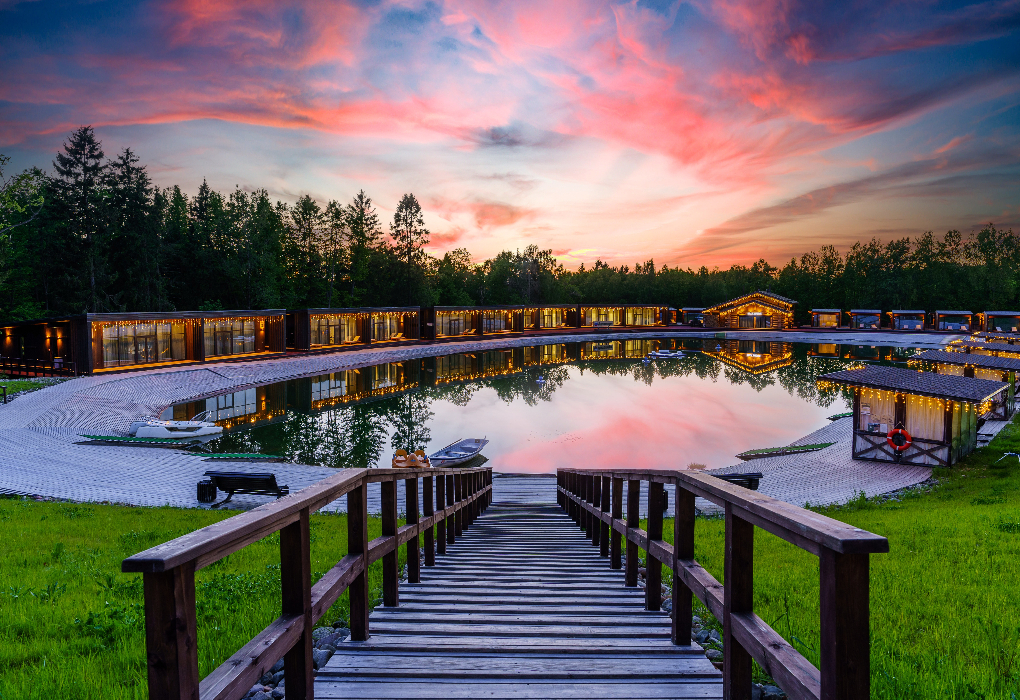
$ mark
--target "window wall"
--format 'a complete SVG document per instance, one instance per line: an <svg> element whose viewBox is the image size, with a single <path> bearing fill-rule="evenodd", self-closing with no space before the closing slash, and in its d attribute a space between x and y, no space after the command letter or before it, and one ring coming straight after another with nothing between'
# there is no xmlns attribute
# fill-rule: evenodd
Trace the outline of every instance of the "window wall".
<svg viewBox="0 0 1020 700"><path fill-rule="evenodd" d="M738 315L738 328L745 329L754 329L771 328L771 316L759 314Z"/></svg>
<svg viewBox="0 0 1020 700"><path fill-rule="evenodd" d="M894 317L894 328L898 330L923 330L924 320L923 315L917 315L903 314Z"/></svg>
<svg viewBox="0 0 1020 700"><path fill-rule="evenodd" d="M239 318L211 319L206 318L205 322L204 335L205 358L253 353L256 349L256 320L248 318L243 319Z"/></svg>
<svg viewBox="0 0 1020 700"><path fill-rule="evenodd" d="M840 314L836 313L815 313L813 316L813 324L815 327L828 328L833 328L838 327Z"/></svg>
<svg viewBox="0 0 1020 700"><path fill-rule="evenodd" d="M628 307L626 310L626 324L636 326L649 326L658 325L660 320L659 315L660 310L658 308L636 307Z"/></svg>
<svg viewBox="0 0 1020 700"><path fill-rule="evenodd" d="M436 337L466 335L474 333L474 318L476 312L464 311L436 311Z"/></svg>
<svg viewBox="0 0 1020 700"><path fill-rule="evenodd" d="M482 325L483 333L504 333L513 331L513 312L506 310L484 310L482 313Z"/></svg>
<svg viewBox="0 0 1020 700"><path fill-rule="evenodd" d="M356 343L361 340L358 328L358 318L353 315L324 315L310 317L311 346L331 346Z"/></svg>
<svg viewBox="0 0 1020 700"><path fill-rule="evenodd" d="M623 310L618 307L595 307L583 309L584 321L584 326L593 326L596 322L603 324L622 325L623 319Z"/></svg>
<svg viewBox="0 0 1020 700"><path fill-rule="evenodd" d="M878 315L862 314L858 314L851 317L851 324L853 328L866 329L877 329L880 325L880 319Z"/></svg>
<svg viewBox="0 0 1020 700"><path fill-rule="evenodd" d="M960 330L965 331L969 330L970 324L970 317L963 315L944 315L939 317L938 326L938 330Z"/></svg>
<svg viewBox="0 0 1020 700"><path fill-rule="evenodd" d="M1020 328L1020 317L1016 316L992 316L988 318L987 330L1003 332L1017 332Z"/></svg>
<svg viewBox="0 0 1020 700"><path fill-rule="evenodd" d="M185 321L116 323L104 326L102 330L103 364L105 368L186 360L185 331Z"/></svg>
<svg viewBox="0 0 1020 700"><path fill-rule="evenodd" d="M401 314L373 314L372 321L373 334L372 341L377 342L394 341L407 339L410 336L404 332L404 323L405 317Z"/></svg>

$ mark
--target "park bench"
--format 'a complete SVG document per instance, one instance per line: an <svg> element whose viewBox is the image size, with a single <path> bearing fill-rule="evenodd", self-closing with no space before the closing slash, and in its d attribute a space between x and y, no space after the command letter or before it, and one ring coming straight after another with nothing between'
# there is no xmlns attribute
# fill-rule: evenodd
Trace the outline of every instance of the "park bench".
<svg viewBox="0 0 1020 700"><path fill-rule="evenodd" d="M754 473L732 474L709 474L715 477L743 487L752 490L757 490L763 473L753 472Z"/></svg>
<svg viewBox="0 0 1020 700"><path fill-rule="evenodd" d="M613 327L614 323L613 321L593 321L592 326L594 328L606 328Z"/></svg>
<svg viewBox="0 0 1020 700"><path fill-rule="evenodd" d="M257 473L214 471L208 471L203 474L214 488L228 493L227 498L210 506L214 508L229 502L235 493L255 495L273 495L278 498L288 494L289 490L288 486L278 486L274 473ZM215 499L215 491L213 491L213 499Z"/></svg>

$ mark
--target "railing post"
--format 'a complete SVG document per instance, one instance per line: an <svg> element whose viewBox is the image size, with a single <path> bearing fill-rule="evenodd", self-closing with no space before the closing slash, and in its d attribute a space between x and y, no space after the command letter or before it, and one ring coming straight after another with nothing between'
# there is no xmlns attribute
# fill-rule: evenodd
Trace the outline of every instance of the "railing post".
<svg viewBox="0 0 1020 700"><path fill-rule="evenodd" d="M639 510L640 504L640 480L628 480L627 515L627 524L628 530L632 528L637 529L640 524ZM634 587L638 586L638 546L628 538L626 542L626 554L625 587Z"/></svg>
<svg viewBox="0 0 1020 700"><path fill-rule="evenodd" d="M591 504L593 508L601 508L601 504L602 498L601 493L602 479L598 476L591 476ZM600 547L602 525L601 521L596 512L591 512L592 527L591 532L591 544L596 547Z"/></svg>
<svg viewBox="0 0 1020 700"><path fill-rule="evenodd" d="M305 508L300 511L298 521L281 529L280 536L282 613L302 615L304 619L302 637L284 656L284 673L287 680L285 692L286 700L303 700L313 697L312 620L309 510Z"/></svg>
<svg viewBox="0 0 1020 700"><path fill-rule="evenodd" d="M464 498L464 483L463 474L457 473L454 480L455 503L459 506ZM458 507L455 516L455 521L456 535L459 537L463 535L464 527L464 507Z"/></svg>
<svg viewBox="0 0 1020 700"><path fill-rule="evenodd" d="M613 520L622 519L623 515L622 507L623 501L623 478L612 477L612 510L611 512ZM622 569L622 552L621 550L622 538L621 534L614 529L610 530L610 568L617 570Z"/></svg>
<svg viewBox="0 0 1020 700"><path fill-rule="evenodd" d="M436 523L436 542L437 554L446 554L447 535L446 533L447 527L447 518L444 517ZM440 475L435 478L436 498L436 509L442 512L446 507L446 476Z"/></svg>
<svg viewBox="0 0 1020 700"><path fill-rule="evenodd" d="M822 700L851 700L870 697L869 553L842 554L823 547L820 556L820 668Z"/></svg>
<svg viewBox="0 0 1020 700"><path fill-rule="evenodd" d="M369 636L368 564L368 526L367 503L367 486L363 481L348 493L348 554L361 556L360 572L354 579L348 588L350 609L350 628L352 641L366 641Z"/></svg>
<svg viewBox="0 0 1020 700"><path fill-rule="evenodd" d="M398 521L397 498L397 485L396 480L381 481L381 525L383 537L393 537L397 536ZM387 607L396 607L399 603L399 586L398 553L399 547L394 546L391 551L383 555L383 604Z"/></svg>
<svg viewBox="0 0 1020 700"><path fill-rule="evenodd" d="M447 507L454 505L455 501L455 478L453 474L446 476L446 491ZM454 544L457 535L459 534L456 529L456 516L455 514L448 517L447 529L447 544Z"/></svg>
<svg viewBox="0 0 1020 700"><path fill-rule="evenodd" d="M671 638L674 645L690 645L693 620L693 593L683 580L679 574L679 561L694 561L695 505L695 495L682 487L678 480L676 484L674 503L674 557L672 595L673 622Z"/></svg>
<svg viewBox="0 0 1020 700"><path fill-rule="evenodd" d="M405 480L405 509L407 525L416 525L419 521L418 486L418 478L416 477ZM419 583L421 562L419 546L419 535L415 533L406 545L407 577L408 583Z"/></svg>
<svg viewBox="0 0 1020 700"><path fill-rule="evenodd" d="M659 482L649 481L648 494L648 515L647 534L649 542L656 540L662 541L663 529L663 514L662 497L665 486ZM646 573L645 600L646 610L657 611L661 609L661 590L662 564L652 555L650 547L646 554Z"/></svg>
<svg viewBox="0 0 1020 700"><path fill-rule="evenodd" d="M584 491L582 500L590 506L594 501L593 495L594 487L594 477L588 475L582 476L584 487ZM594 524L594 516L589 510L582 508L582 515L584 523L585 533L586 538L590 540L593 536Z"/></svg>
<svg viewBox="0 0 1020 700"><path fill-rule="evenodd" d="M435 513L434 503L433 476L423 476L422 485L423 514L425 518L431 517ZM435 565L435 530L434 526L429 526L423 533L423 545L425 552L425 557L424 566L430 567Z"/></svg>
<svg viewBox="0 0 1020 700"><path fill-rule="evenodd" d="M557 470L557 503L560 508L564 508L564 499L562 494L559 489L563 487L564 481L564 474L559 470Z"/></svg>
<svg viewBox="0 0 1020 700"><path fill-rule="evenodd" d="M601 479L601 497L600 510L602 515L610 515L610 502L611 478L604 475ZM608 557L609 553L609 542L610 524L600 519L600 557Z"/></svg>
<svg viewBox="0 0 1020 700"><path fill-rule="evenodd" d="M735 613L745 613L753 611L753 546L754 526L733 514L733 504L725 503L725 549L724 553L723 666L724 696L725 700L750 700L752 683L752 657L738 642L733 635L731 615Z"/></svg>
<svg viewBox="0 0 1020 700"><path fill-rule="evenodd" d="M168 571L143 574L144 605L149 699L158 700L198 699L199 695L199 679L195 601L194 562L189 562Z"/></svg>

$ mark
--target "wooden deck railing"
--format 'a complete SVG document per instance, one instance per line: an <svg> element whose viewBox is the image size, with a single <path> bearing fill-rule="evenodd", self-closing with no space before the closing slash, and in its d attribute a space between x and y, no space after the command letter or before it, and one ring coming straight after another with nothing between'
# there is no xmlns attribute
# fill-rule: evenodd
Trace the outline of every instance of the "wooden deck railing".
<svg viewBox="0 0 1020 700"><path fill-rule="evenodd" d="M621 569L621 540L627 543L625 586L638 585L638 547L647 552L645 600L647 610L659 610L661 601L661 563L672 570L673 644L690 645L693 595L697 597L723 625L723 655L724 697L728 700L748 700L751 696L753 658L793 700L866 700L870 693L869 554L889 552L888 539L701 473L681 471L559 469L558 474L558 502L609 559L610 569ZM815 667L753 611L753 543L755 526L820 557L820 669ZM694 559L696 495L725 508L724 585L720 583ZM663 485L675 483L674 516L674 546L663 540ZM640 481L649 481L647 530L639 529ZM623 515L623 491L625 482L628 494L626 520Z"/></svg>
<svg viewBox="0 0 1020 700"><path fill-rule="evenodd" d="M351 636L355 641L368 639L370 605L367 573L370 563L383 559L383 605L394 606L398 603L398 547L407 545L407 576L410 583L420 582L419 536L424 538L425 566L435 564L435 547L441 554L491 502L492 469L349 469L276 501L183 536L123 560L122 571L143 573L149 700L233 700L243 697L262 675L283 657L287 700L312 698L312 626L345 591L349 591ZM280 616L204 679L199 680L195 599L195 572L279 530L280 534L282 610ZM315 583L311 584L309 515L345 494L348 500L348 554ZM382 537L368 541L367 484L381 482ZM405 480L406 526L398 526L397 480ZM419 480L422 484L422 514L418 506Z"/></svg>

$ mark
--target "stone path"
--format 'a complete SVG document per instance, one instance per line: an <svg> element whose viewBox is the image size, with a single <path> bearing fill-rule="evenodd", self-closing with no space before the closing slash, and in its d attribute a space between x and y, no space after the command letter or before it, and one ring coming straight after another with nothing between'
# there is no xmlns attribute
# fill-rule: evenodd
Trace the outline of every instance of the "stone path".
<svg viewBox="0 0 1020 700"><path fill-rule="evenodd" d="M103 374L78 378L28 394L7 405L0 404L0 493L28 494L78 501L115 502L139 505L196 506L195 484L211 465L197 455L174 450L75 445L81 434L125 434L132 419L157 415L170 405L284 380L388 362L468 351L560 342L633 339L637 337L714 337L715 331L700 332L611 333L507 338L426 345L368 349L330 354L292 356L253 362L238 362L179 368L170 367L122 374ZM901 335L830 333L766 332L726 332L726 337L790 342L879 344L906 341ZM304 465L273 464L278 480L296 491L333 472L329 469ZM908 340L919 347L940 347L954 336L918 334ZM789 498L817 501L796 482L792 470L786 482L794 489ZM263 471L266 465L234 463L238 470ZM864 482L852 475L839 481L847 487ZM247 507L260 501L236 497L237 507ZM887 481L879 481L883 490Z"/></svg>

